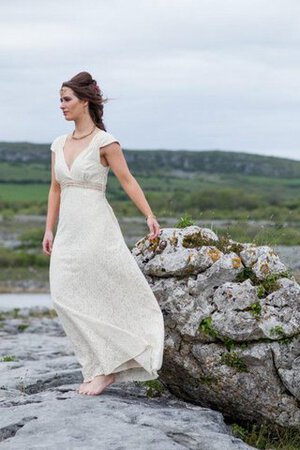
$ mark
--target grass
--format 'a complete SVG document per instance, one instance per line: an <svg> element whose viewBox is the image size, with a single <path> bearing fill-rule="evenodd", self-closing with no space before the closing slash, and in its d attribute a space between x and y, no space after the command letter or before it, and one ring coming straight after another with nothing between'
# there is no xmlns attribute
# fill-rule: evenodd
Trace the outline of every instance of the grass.
<svg viewBox="0 0 300 450"><path fill-rule="evenodd" d="M267 424L258 425L256 424L247 424L246 426L242 426L236 423L232 423L230 426L234 435L242 440L249 445L261 450L300 450L300 435L299 430L291 428L284 429L277 426L271 426Z"/></svg>
<svg viewBox="0 0 300 450"><path fill-rule="evenodd" d="M21 250L17 250L0 247L0 268L15 267L49 267L49 259L48 255L46 255L39 249L34 252L25 251Z"/></svg>
<svg viewBox="0 0 300 450"><path fill-rule="evenodd" d="M184 214L178 221L174 226L176 228L184 228L193 225L195 225L194 221L193 221L191 216L188 214Z"/></svg>
<svg viewBox="0 0 300 450"><path fill-rule="evenodd" d="M183 215L183 208L189 214L197 218L218 219L234 218L240 220L257 219L273 220L283 227L286 241L292 238L300 242L300 234L299 227L295 226L284 225L285 222L300 222L300 200L296 194L300 184L298 177L259 176L234 173L209 173L201 172L201 167L196 172L194 165L180 176L172 168L160 170L156 160L158 153L152 160L149 152L149 158L146 166L140 162L144 155L139 155L131 169L133 174L143 189L152 208L160 216L165 215L171 217ZM38 160L42 155L37 153L37 161L20 162L12 164L4 162L0 162L0 178L4 181L1 185L1 210L9 217L9 210L32 214L45 211L50 184L50 159L49 150L45 149L45 158ZM124 191L115 175L109 171L107 196L118 214L132 216L140 213ZM265 228L260 229L261 239L265 241ZM195 158L196 154L192 152L190 158ZM223 159L230 157L224 152Z"/></svg>

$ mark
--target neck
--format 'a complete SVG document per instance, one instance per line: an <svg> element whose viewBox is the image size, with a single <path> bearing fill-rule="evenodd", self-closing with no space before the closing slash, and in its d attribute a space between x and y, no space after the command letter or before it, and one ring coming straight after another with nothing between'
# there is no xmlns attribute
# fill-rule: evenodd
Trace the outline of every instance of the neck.
<svg viewBox="0 0 300 450"><path fill-rule="evenodd" d="M75 135L79 135L87 133L93 129L95 125L93 121L91 120L90 116L85 115L75 120Z"/></svg>

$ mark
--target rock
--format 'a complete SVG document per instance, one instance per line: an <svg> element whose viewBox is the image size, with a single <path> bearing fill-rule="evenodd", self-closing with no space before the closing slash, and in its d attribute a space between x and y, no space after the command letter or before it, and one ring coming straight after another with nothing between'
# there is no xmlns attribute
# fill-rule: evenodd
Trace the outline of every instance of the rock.
<svg viewBox="0 0 300 450"><path fill-rule="evenodd" d="M251 306L259 302L256 288L249 279L241 283L237 284L233 282L225 282L216 289L213 300L217 308L212 316L212 325L221 338L227 338L236 341L247 341L247 339L258 339L263 338L264 334L260 327L257 319L253 316Z"/></svg>
<svg viewBox="0 0 300 450"><path fill-rule="evenodd" d="M264 280L265 276L271 273L276 274L284 271L288 268L280 261L278 254L277 256L274 251L271 247L267 246L262 246L258 247L252 246L247 246L247 248L240 252L240 256L245 267L250 267L256 275L258 279Z"/></svg>
<svg viewBox="0 0 300 450"><path fill-rule="evenodd" d="M218 240L218 237L210 229L202 229L201 235L199 234L198 227L192 226L185 229L175 229L169 228L163 229L158 242L152 242L146 238L141 239L132 250L139 265L143 267L144 274L155 276L186 275L204 270L212 265L214 261L220 258L222 254L218 249L213 246L209 247L203 247L199 250L186 247L198 247L202 241L213 240Z"/></svg>
<svg viewBox="0 0 300 450"><path fill-rule="evenodd" d="M182 229L165 228L153 243L146 238L137 242L132 252L145 275L158 301L164 315L166 331L164 362L159 377L172 393L180 398L202 406L220 410L229 420L276 424L285 427L300 427L300 288L289 268L282 262L270 246L256 246L251 243L239 243L230 239L220 238L210 230L193 225Z"/></svg>
<svg viewBox="0 0 300 450"><path fill-rule="evenodd" d="M300 321L300 288L299 284L292 280L285 278L278 279L278 288L279 289L262 299L261 304L262 309L261 313L262 317L262 324L261 326L264 331L265 335L271 339L278 339L278 337L292 337L297 335L300 331L299 327Z"/></svg>
<svg viewBox="0 0 300 450"><path fill-rule="evenodd" d="M162 391L154 388L154 394L149 395L150 390L145 383L132 382L111 384L100 396L93 397L77 394L76 389L83 380L80 367L74 356L71 344L65 335L57 318L49 311L37 308L29 309L21 308L14 319L8 312L3 314L4 327L0 328L1 356L8 355L14 356L15 360L0 363L0 401L1 415L0 434L1 450L30 450L34 448L53 450L63 448L72 449L149 450L188 449L219 450L248 449L252 448L232 435L229 427L225 424L221 413L177 399L161 383ZM29 326L20 330L16 327L23 321Z"/></svg>

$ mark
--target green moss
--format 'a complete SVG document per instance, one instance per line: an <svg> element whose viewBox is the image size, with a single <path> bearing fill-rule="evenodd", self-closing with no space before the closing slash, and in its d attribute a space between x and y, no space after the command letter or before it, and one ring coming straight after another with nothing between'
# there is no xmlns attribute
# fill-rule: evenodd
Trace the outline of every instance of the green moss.
<svg viewBox="0 0 300 450"><path fill-rule="evenodd" d="M24 324L19 324L18 327L18 331L23 332L27 327L28 329L29 324L26 324L22 323Z"/></svg>
<svg viewBox="0 0 300 450"><path fill-rule="evenodd" d="M200 324L198 328L198 330L204 333L205 334L210 336L215 339L216 338L218 334L216 330L213 328L212 323L212 318L210 317L206 317L208 318L203 319Z"/></svg>
<svg viewBox="0 0 300 450"><path fill-rule="evenodd" d="M242 245L237 243L231 243L228 236L222 236L217 240L203 236L202 231L197 231L184 237L182 243L183 247L190 248L205 246L212 246L217 248L220 252L225 253L235 252L238 256L242 249Z"/></svg>
<svg viewBox="0 0 300 450"><path fill-rule="evenodd" d="M280 289L280 284L278 283L278 279L283 277L285 275L282 273L280 274L271 274L266 276L264 280L262 280L259 286L261 287L262 285L261 293L262 293L264 289L264 293L260 295L262 295L266 296L275 291L279 289Z"/></svg>
<svg viewBox="0 0 300 450"><path fill-rule="evenodd" d="M294 340L295 336L286 336L284 337L279 339L277 342L280 344L286 345L290 343Z"/></svg>
<svg viewBox="0 0 300 450"><path fill-rule="evenodd" d="M253 303L250 308L251 308L251 314L252 314L254 318L258 319L260 317L261 311L261 306L259 302L255 302L257 303Z"/></svg>
<svg viewBox="0 0 300 450"><path fill-rule="evenodd" d="M223 353L221 357L221 362L224 364L234 368L238 371L241 372L247 372L247 367L244 361L238 356L237 352L233 351L234 352L231 351L227 353Z"/></svg>
<svg viewBox="0 0 300 450"><path fill-rule="evenodd" d="M218 333L218 332L212 325L212 317L208 317L204 319L203 319L200 324L198 328L198 330L211 337L214 339L217 339L224 343L225 347L229 350L230 350L235 346L235 342L231 339L225 336L226 337L221 337Z"/></svg>
<svg viewBox="0 0 300 450"><path fill-rule="evenodd" d="M225 336L220 336L217 330L213 327L212 322L212 317L210 316L203 319L200 323L198 329L201 332L209 336L216 341L223 343L226 348L229 352L229 357L225 356L225 358L234 358L237 352L232 352L233 348L246 349L252 342L238 342L231 339ZM274 326L269 333L279 337L280 343L285 344L292 342L297 336L290 337L285 335L283 330L281 326ZM260 318L261 306L259 303L254 303L249 307L244 310L250 310L255 318ZM262 338L264 339L255 340L255 343L262 343L273 342L272 338Z"/></svg>
<svg viewBox="0 0 300 450"><path fill-rule="evenodd" d="M231 239L229 235L222 235L224 236L220 236L216 246L218 249L224 253L225 253L235 252L238 256L243 249L242 245L238 243L231 243L230 240Z"/></svg>
<svg viewBox="0 0 300 450"><path fill-rule="evenodd" d="M249 347L249 343L245 342L242 343L238 346L242 349L247 349Z"/></svg>
<svg viewBox="0 0 300 450"><path fill-rule="evenodd" d="M200 383L205 385L209 387L211 387L214 383L215 385L216 380L212 377L206 376L201 376L199 380L200 380Z"/></svg>
<svg viewBox="0 0 300 450"><path fill-rule="evenodd" d="M282 338L286 337L286 333L285 335L283 328L281 327L283 326L277 325L273 327L269 330L269 331L272 336L276 336L280 338Z"/></svg>
<svg viewBox="0 0 300 450"><path fill-rule="evenodd" d="M293 342L294 339L298 339L299 333L293 336L289 336L285 334L284 330L281 325L275 325L274 327L270 328L269 333L273 336L278 338L278 343L283 344L288 344L292 342Z"/></svg>
<svg viewBox="0 0 300 450"><path fill-rule="evenodd" d="M244 268L238 273L234 281L239 282L243 282L247 280L248 279L250 279L253 284L257 284L261 281L256 277L256 275L251 268L247 267Z"/></svg>
<svg viewBox="0 0 300 450"><path fill-rule="evenodd" d="M155 380L150 380L137 382L137 384L141 386L146 387L146 396L149 397L156 397L161 396L164 391L166 390L164 386L158 379L153 379Z"/></svg>
<svg viewBox="0 0 300 450"><path fill-rule="evenodd" d="M222 340L224 343L225 347L229 350L233 349L235 346L235 342L231 339L227 337L223 337Z"/></svg>
<svg viewBox="0 0 300 450"><path fill-rule="evenodd" d="M14 318L18 318L19 316L19 314L20 308L14 308L11 313L11 316Z"/></svg>
<svg viewBox="0 0 300 450"><path fill-rule="evenodd" d="M283 271L279 273L275 274L270 274L266 276L262 281L256 275L251 268L245 267L234 279L235 282L242 282L248 279L250 279L253 285L257 286L257 294L258 298L263 298L276 290L280 289L280 285L278 281L281 278L292 278L293 274L289 271Z"/></svg>
<svg viewBox="0 0 300 450"><path fill-rule="evenodd" d="M203 237L201 231L197 231L195 232L184 236L182 243L183 247L187 248L191 248L200 247L204 245L211 245L211 239L206 239L208 238Z"/></svg>
<svg viewBox="0 0 300 450"><path fill-rule="evenodd" d="M264 284L259 284L261 285L257 286L257 294L258 298L263 298L267 296L266 290L264 286L262 285Z"/></svg>
<svg viewBox="0 0 300 450"><path fill-rule="evenodd" d="M13 355L7 355L3 356L1 359L0 357L0 362L8 362L15 361L17 360L15 356Z"/></svg>

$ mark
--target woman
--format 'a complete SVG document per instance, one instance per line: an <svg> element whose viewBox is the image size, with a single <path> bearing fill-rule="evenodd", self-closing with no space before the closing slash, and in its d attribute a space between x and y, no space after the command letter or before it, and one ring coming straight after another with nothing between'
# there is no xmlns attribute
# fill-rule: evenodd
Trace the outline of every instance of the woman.
<svg viewBox="0 0 300 450"><path fill-rule="evenodd" d="M52 177L48 200L48 210L42 251L51 257L49 269L50 292L54 307L66 333L73 345L74 351L82 369L83 381L77 392L81 394L98 395L114 381L152 380L158 377L157 371L161 368L163 358L164 332L163 316L156 299L144 275L126 244L116 217L105 195L108 172L111 168L126 192L146 218L150 233L149 238L154 239L160 234L160 227L138 183L129 170L119 142L106 130L102 119L104 102L100 88L88 72L81 72L63 84L60 91L61 109L66 119L75 123L74 132L56 137L52 143ZM54 241L52 231L58 216L58 224Z"/></svg>

